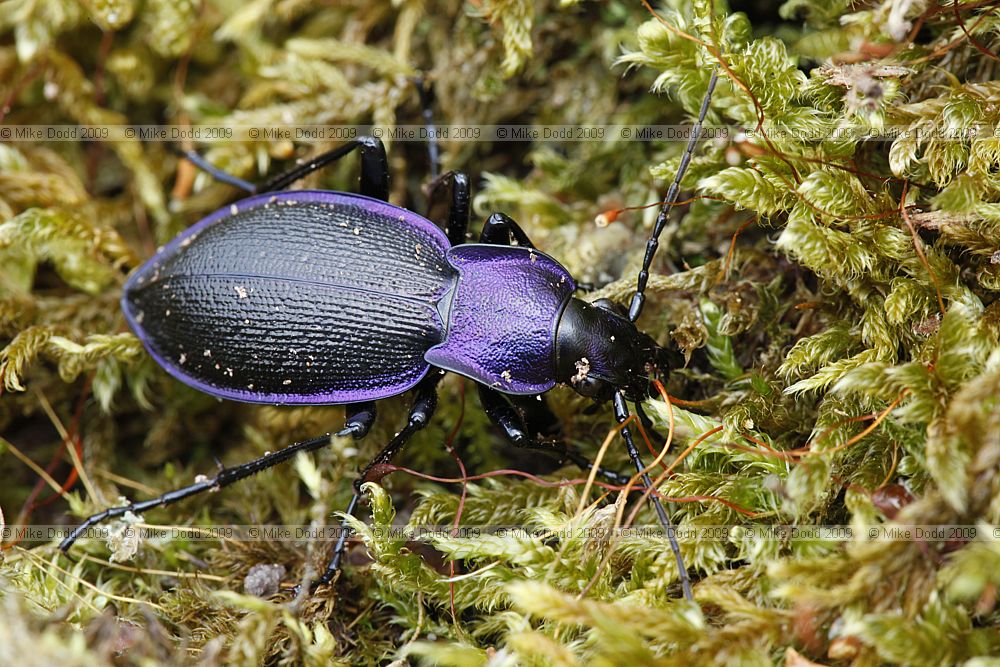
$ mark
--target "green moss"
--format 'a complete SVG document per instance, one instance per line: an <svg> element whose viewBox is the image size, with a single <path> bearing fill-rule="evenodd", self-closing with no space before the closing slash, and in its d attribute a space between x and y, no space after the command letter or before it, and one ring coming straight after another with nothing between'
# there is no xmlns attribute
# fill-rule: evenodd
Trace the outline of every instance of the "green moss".
<svg viewBox="0 0 1000 667"><path fill-rule="evenodd" d="M634 509L616 494L505 474L460 485L432 483L398 471L364 488L374 512L354 522L361 541L336 587L294 600L286 590L264 600L243 594L243 579L255 564L282 563L287 588L326 563L327 544L179 538L142 542L131 561L111 564L109 545L83 541L68 561L46 540L27 541L0 553L0 663L76 664L374 664L407 659L428 664L773 664L796 652L820 663L983 664L1000 650L994 525L1000 524L1000 186L1000 83L996 76L1000 14L988 5L792 0L775 16L746 17L719 3L671 3L655 18L639 4L536 1L321 3L281 0L139 3L11 0L0 14L1 127L35 124L416 124L422 121L410 78L421 73L434 82L440 123L659 124L687 121L699 108L712 68L723 62L708 121L747 131L701 142L682 187L702 198L678 207L664 230L642 326L685 353L666 390L692 405L645 404L658 430L674 435L659 486L681 531L725 529L718 539L682 539L681 550L695 581L693 605L680 599L676 563L661 539L612 532ZM232 198L232 189L192 175L160 145L132 140L84 143L10 141L0 148L0 521L17 524L39 478L12 449L50 470L57 486L69 476L61 430L78 439L85 473L66 497L31 509L33 523L71 522L120 500L153 496L214 470L213 456L232 464L330 429L343 420L341 408L281 409L219 402L177 384L152 362L126 327L117 304L126 273L184 228ZM443 165L473 173L477 219L499 209L520 221L537 244L599 289L588 297L628 302L656 206L619 212L605 229L594 224L599 214L656 203L679 165L683 144L610 139L600 142L537 143L443 142ZM404 399L382 402L378 426L361 444L342 442L211 497L147 513L148 523L209 528L234 524L328 525L349 497L355 469L395 432L407 409ZM445 478L459 475L443 444L461 419L455 444L470 474L519 466L552 482L587 476L541 455L513 452L489 426L467 381L448 379L434 423L416 437L400 464ZM233 139L199 146L212 162L252 181L324 145ZM561 387L550 396L568 439L593 457L614 420ZM427 171L423 145L402 142L389 146L395 202L420 210ZM461 506L463 525L523 525L529 531L476 537L438 532L421 549L389 527L451 526ZM973 539L869 540L871 528L957 523L979 529ZM849 525L852 539L775 539L768 529ZM351 190L358 171L349 163L308 178L306 186ZM628 470L619 440L613 440L602 464ZM836 134L852 126L866 134L892 130L889 140ZM641 507L633 523L656 523Z"/></svg>

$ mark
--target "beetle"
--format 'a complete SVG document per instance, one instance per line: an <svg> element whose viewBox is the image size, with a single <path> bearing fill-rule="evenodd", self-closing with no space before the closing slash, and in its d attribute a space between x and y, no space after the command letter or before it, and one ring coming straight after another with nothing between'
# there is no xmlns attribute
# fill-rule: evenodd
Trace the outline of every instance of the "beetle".
<svg viewBox="0 0 1000 667"><path fill-rule="evenodd" d="M107 509L86 519L59 544L65 553L86 529L105 520L170 504L204 491L221 488L295 456L328 445L332 436L363 438L376 420L375 402L412 390L415 396L405 425L360 473L346 515L353 514L359 502L361 482L378 466L387 462L430 420L437 403L436 388L447 371L475 380L485 412L514 445L545 449L525 415L540 412L535 399L560 383L598 401L612 400L629 455L647 489L651 484L628 426L628 400L639 402L650 395L649 373L668 372L667 353L636 326L657 244L699 136L717 76L714 72L696 124L649 240L629 311L603 299L592 304L573 296L577 286L569 272L553 258L537 250L516 222L500 212L488 216L477 243L465 243L471 205L469 179L455 170L432 179L428 217L389 203L388 161L382 141L373 137L358 138L257 186L216 169L192 151L184 156L219 179L247 191L251 195L215 212L181 233L129 276L120 302L127 322L159 365L180 381L209 394L235 401L276 404L346 404L344 429L298 443L150 500ZM355 151L361 154L360 194L315 190L286 190L294 181ZM691 598L690 583L666 512L655 495L650 497L675 553L685 596ZM327 569L313 586L329 583L339 569L348 531L344 523ZM575 464L590 465L580 454L566 449ZM431 146L432 177L437 147ZM629 479L601 470L616 481Z"/></svg>

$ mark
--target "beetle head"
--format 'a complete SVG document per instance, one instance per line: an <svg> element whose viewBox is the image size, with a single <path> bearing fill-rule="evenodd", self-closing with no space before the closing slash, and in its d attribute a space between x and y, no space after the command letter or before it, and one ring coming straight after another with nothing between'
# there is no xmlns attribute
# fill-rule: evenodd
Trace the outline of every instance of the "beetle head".
<svg viewBox="0 0 1000 667"><path fill-rule="evenodd" d="M638 330L619 306L603 299L591 304L572 297L563 312L556 334L557 366L556 380L569 384L576 392L600 401L609 399L620 388L631 399L642 399L650 395L651 388L650 375L658 371L667 373L666 353L653 339Z"/></svg>

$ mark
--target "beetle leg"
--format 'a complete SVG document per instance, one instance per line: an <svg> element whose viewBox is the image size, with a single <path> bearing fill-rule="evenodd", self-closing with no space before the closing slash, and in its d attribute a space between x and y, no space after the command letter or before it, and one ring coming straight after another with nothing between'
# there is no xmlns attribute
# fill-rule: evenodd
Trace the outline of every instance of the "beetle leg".
<svg viewBox="0 0 1000 667"><path fill-rule="evenodd" d="M389 186L388 162L385 149L381 140L370 136L363 136L317 156L306 162L274 176L263 183L256 185L230 174L216 167L195 151L173 150L178 155L186 159L218 180L239 188L251 194L257 194L282 190L294 182L360 148L361 158L361 168L360 187L361 194L384 201L388 200Z"/></svg>
<svg viewBox="0 0 1000 667"><path fill-rule="evenodd" d="M362 403L349 406L346 427L335 434L329 433L319 437L299 442L244 464L220 470L214 477L197 481L193 484L164 494L156 498L123 506L113 507L91 516L79 525L60 543L59 548L66 553L74 542L90 528L105 521L123 516L127 513L139 514L155 508L170 505L202 492L217 490L291 459L299 453L317 450L329 445L334 437L352 436L356 439L363 437L367 432L375 415L373 404Z"/></svg>
<svg viewBox="0 0 1000 667"><path fill-rule="evenodd" d="M470 214L470 190L468 177L464 172L450 171L433 180L427 187L428 205L427 218L442 227L453 246L465 243Z"/></svg>
<svg viewBox="0 0 1000 667"><path fill-rule="evenodd" d="M625 442L627 451L646 489L650 489L652 482L646 470L634 441L629 427L624 425L629 418L629 414L623 391L615 391L613 403L615 415L618 422L622 427L621 432ZM679 572L679 577L684 596L688 600L693 600L690 580L670 518L657 496L649 495L649 500L657 514L662 527L666 531L670 545L675 557Z"/></svg>
<svg viewBox="0 0 1000 667"><path fill-rule="evenodd" d="M437 180L439 174L440 152L438 141L438 136L434 121L433 110L434 95L432 86L428 85L422 76L412 79L417 90L421 106L421 114L423 119L428 140L427 145L431 179Z"/></svg>
<svg viewBox="0 0 1000 667"><path fill-rule="evenodd" d="M537 429L528 426L522 411L527 412L530 421L534 421L533 406L529 408L528 404L537 403L542 406L538 415L551 419L547 430L551 430L555 423L555 417L544 403L536 401L534 397L515 397L522 399L520 407L516 407L511 401L512 397L508 397L483 385L478 385L480 400L487 415L493 423L502 429L507 439L516 447L543 451L560 455L584 470L590 470L595 466L577 450L564 442L552 440L541 440L531 433ZM599 467L596 472L613 484L622 485L629 483L630 477Z"/></svg>
<svg viewBox="0 0 1000 667"><path fill-rule="evenodd" d="M194 150L185 151L168 144L169 149L178 156L187 160L219 181L232 185L251 194L256 193L256 186L252 183L228 173L217 167L209 162L202 156Z"/></svg>
<svg viewBox="0 0 1000 667"><path fill-rule="evenodd" d="M388 163L385 148L381 140L370 136L362 136L327 152L321 154L304 163L271 178L256 187L255 192L262 193L283 190L296 181L356 150L360 149L361 163L360 192L364 195L387 202L389 191L389 176Z"/></svg>
<svg viewBox="0 0 1000 667"><path fill-rule="evenodd" d="M331 582L339 571L349 531L348 517L353 515L359 503L361 494L361 485L366 481L370 473L377 474L376 467L390 462L395 455L401 450L415 433L425 427L430 420L437 406L437 386L444 375L443 371L433 369L416 387L416 394L407 423L399 433L364 467L355 483L352 498L344 513L345 517L341 524L337 543L334 548L329 564L321 577L312 583L312 589Z"/></svg>
<svg viewBox="0 0 1000 667"><path fill-rule="evenodd" d="M360 439L365 437L374 423L377 414L375 402L370 401L350 404L345 405L346 413L345 428L352 429L354 439Z"/></svg>
<svg viewBox="0 0 1000 667"><path fill-rule="evenodd" d="M528 395L504 395L504 398L514 406L518 413L522 415L525 423L531 432L548 439L555 439L561 437L563 428L549 406L544 395L539 394L534 396Z"/></svg>
<svg viewBox="0 0 1000 667"><path fill-rule="evenodd" d="M530 248L535 247L526 234L512 218L502 213L492 213L484 224L479 241L485 243L500 245L517 245Z"/></svg>

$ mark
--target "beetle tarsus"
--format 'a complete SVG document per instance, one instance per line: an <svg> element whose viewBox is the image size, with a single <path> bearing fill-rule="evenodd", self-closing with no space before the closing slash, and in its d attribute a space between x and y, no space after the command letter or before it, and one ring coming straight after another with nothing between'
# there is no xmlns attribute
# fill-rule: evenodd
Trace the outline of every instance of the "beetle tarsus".
<svg viewBox="0 0 1000 667"><path fill-rule="evenodd" d="M340 570L342 559L346 549L346 543L351 531L345 517L341 524L338 536L338 540L334 547L332 557L324 573L317 579L310 584L310 592L315 592L315 590L321 586L326 585L332 582ZM356 487L350 502L347 508L344 512L346 516L353 516L360 499L360 492Z"/></svg>
<svg viewBox="0 0 1000 667"><path fill-rule="evenodd" d="M108 520L119 518L130 512L137 515L157 507L172 504L191 496L233 482L220 482L219 478L226 472L225 470L212 479L199 481L186 487L172 491L150 500L130 503L124 506L113 507L91 516L78 526L60 543L59 548L65 554L79 538L92 527ZM329 435L324 440L329 443Z"/></svg>

